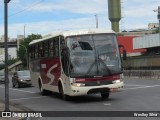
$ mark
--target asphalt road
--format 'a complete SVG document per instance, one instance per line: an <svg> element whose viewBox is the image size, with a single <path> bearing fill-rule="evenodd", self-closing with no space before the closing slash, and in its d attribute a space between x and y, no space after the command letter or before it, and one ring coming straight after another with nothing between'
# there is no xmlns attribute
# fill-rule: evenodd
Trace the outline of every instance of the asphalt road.
<svg viewBox="0 0 160 120"><path fill-rule="evenodd" d="M128 120L128 117L114 118L116 117L96 117L96 112L99 111L143 111L156 111L160 111L160 80L155 80L129 79L125 79L125 86L123 91L122 92L114 93L111 94L109 100L102 100L100 94L91 95L73 98L71 101L65 101L60 98L57 94L50 94L47 96L41 96L38 88L32 87L16 88L12 88L12 85L10 84L9 96L11 102L17 105L24 106L35 111L84 111L96 111L95 113L87 113L89 117L71 117L75 120L82 120L80 119L87 120L107 120L105 119L111 120L115 119L120 120ZM4 99L4 84L0 84L0 99ZM68 120L72 119L69 117L56 117L53 119L62 120ZM147 119L144 117L138 118L137 116L136 118L131 118L134 120L138 120ZM149 117L148 120L158 120L160 117L153 117L155 118ZM40 120L51 120L54 118L40 118ZM113 112L112 114L117 114ZM94 117L92 117L92 114L93 114Z"/></svg>

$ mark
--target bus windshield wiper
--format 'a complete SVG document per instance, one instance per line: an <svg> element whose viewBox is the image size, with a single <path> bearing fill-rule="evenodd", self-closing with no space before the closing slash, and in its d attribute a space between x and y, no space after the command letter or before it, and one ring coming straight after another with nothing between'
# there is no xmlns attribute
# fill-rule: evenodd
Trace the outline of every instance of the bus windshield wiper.
<svg viewBox="0 0 160 120"><path fill-rule="evenodd" d="M106 70L109 74L110 75L113 73L111 71L101 58L98 56L98 59L102 64L105 68Z"/></svg>
<svg viewBox="0 0 160 120"><path fill-rule="evenodd" d="M91 75L89 74L93 68L95 64L99 64L95 61L99 60L97 61L100 62L105 68L108 73L108 75L111 75L113 73L111 71L107 66L102 59L98 57L98 59L93 62L93 63L89 68L87 72L87 75Z"/></svg>

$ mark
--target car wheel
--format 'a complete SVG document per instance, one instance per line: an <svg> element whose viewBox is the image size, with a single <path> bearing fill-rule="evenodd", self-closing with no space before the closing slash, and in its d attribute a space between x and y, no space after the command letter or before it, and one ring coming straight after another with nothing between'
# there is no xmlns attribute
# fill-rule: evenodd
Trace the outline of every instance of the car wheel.
<svg viewBox="0 0 160 120"><path fill-rule="evenodd" d="M105 93L102 93L101 91L101 97L104 99L108 99L110 94L109 92Z"/></svg>

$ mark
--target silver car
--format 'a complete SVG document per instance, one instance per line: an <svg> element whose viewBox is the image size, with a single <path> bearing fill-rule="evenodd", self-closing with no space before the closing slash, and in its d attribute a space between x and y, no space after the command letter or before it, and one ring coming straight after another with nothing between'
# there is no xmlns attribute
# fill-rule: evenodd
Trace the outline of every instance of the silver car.
<svg viewBox="0 0 160 120"><path fill-rule="evenodd" d="M0 83L4 83L5 81L5 75L4 71L0 71Z"/></svg>

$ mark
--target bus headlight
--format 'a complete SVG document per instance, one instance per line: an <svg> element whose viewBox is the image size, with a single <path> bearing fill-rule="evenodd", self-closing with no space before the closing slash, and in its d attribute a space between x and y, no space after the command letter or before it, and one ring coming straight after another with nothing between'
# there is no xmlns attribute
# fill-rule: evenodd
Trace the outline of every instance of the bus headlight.
<svg viewBox="0 0 160 120"><path fill-rule="evenodd" d="M82 87L86 85L83 83L72 83L73 86L78 87Z"/></svg>
<svg viewBox="0 0 160 120"><path fill-rule="evenodd" d="M121 80L115 80L111 82L114 84L119 83L123 81Z"/></svg>

